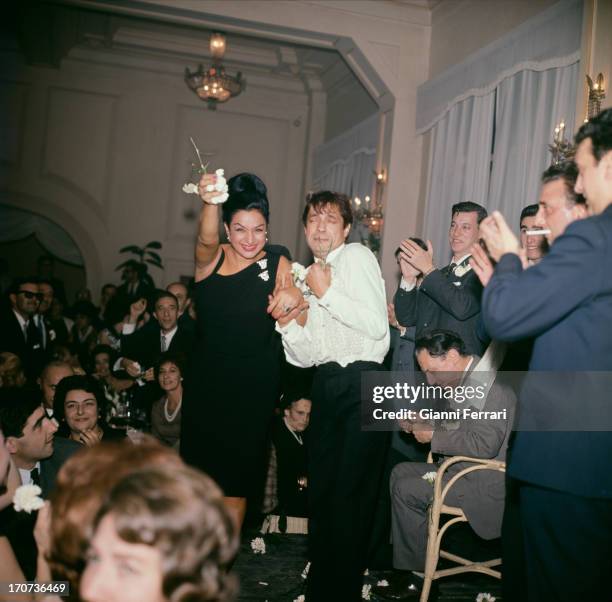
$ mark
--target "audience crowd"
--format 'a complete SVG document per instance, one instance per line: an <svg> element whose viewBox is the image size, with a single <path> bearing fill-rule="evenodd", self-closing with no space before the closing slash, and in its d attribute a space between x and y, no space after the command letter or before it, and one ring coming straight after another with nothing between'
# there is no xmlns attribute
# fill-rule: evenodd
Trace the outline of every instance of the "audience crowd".
<svg viewBox="0 0 612 602"><path fill-rule="evenodd" d="M432 488L429 475L453 455L507 463L507 473L478 470L456 481L445 502L462 510L473 534L484 540L501 539L504 601L601 599L611 570L612 478L607 462L612 455L609 409L585 400L584 413L603 418L598 433L574 423L562 433L550 427L552 417L573 416L566 402L535 389L530 374L612 369L612 108L581 127L576 136L576 155L549 167L542 175L539 199L525 199L518 225L468 199L454 204L449 215L450 263L409 227L396 252L399 281L393 299L388 300L375 256L365 246L344 243L354 219L347 196L327 191L309 195L303 217L306 238L315 260L306 273L287 272L286 249L267 244L268 211L265 184L250 174L238 176L221 217L209 188L217 176L203 176L199 189L203 204L195 283L173 282L158 290L141 263L127 262L120 283L105 283L96 299L86 288L70 300L49 256L40 257L34 275L15 278L0 306L0 582L67 580L71 585L70 600L232 600L238 587L230 572L245 511L255 520L266 510L281 517L308 517L310 570L305 599L314 602L360 600L363 571L369 566L393 570L373 592L382 599L416 600L423 589ZM237 377L229 406L205 396L201 404L218 404L236 431L215 433L215 453L222 457L251 428L265 433L270 467L264 501L265 474L248 476L259 487L227 498L214 481L182 460L181 433L213 433L215 424L194 430L193 419L206 420L206 412L194 412L198 392L216 378L198 358L203 324L228 325L234 315L203 316L202 290L217 292L215 279L243 278L230 307L249 306L252 294L267 321L265 349L250 350L274 364L269 375L241 371L257 381L256 393ZM475 408L488 418L458 421L443 413L431 419L403 417L386 433L362 427L362 374L389 371L413 382L450 387L454 396L466 382L486 382L486 393ZM224 344L215 365L225 378L250 346L248 326L241 339ZM275 409L263 416L247 413L273 381L278 390ZM196 462L198 439L189 439L190 465L207 466L209 461ZM226 225L228 244L218 239L218 218ZM445 483L466 466L459 462L444 475ZM237 518L236 500L249 497ZM230 470L232 463L215 463L215 470ZM125 574L131 564L139 578Z"/></svg>

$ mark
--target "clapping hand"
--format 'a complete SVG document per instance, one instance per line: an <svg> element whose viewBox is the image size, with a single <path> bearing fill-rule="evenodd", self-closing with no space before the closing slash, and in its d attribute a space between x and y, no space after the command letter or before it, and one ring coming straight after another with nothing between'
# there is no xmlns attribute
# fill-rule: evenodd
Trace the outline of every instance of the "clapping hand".
<svg viewBox="0 0 612 602"><path fill-rule="evenodd" d="M402 260L406 261L418 272L415 274L408 273L407 279L414 279L419 273L426 274L433 270L433 248L430 240L427 241L427 251L423 250L419 245L410 239L405 239L400 244L400 267L404 276L404 268L402 268Z"/></svg>
<svg viewBox="0 0 612 602"><path fill-rule="evenodd" d="M483 239L492 258L497 262L505 253L513 253L520 256L520 245L519 241L507 224L500 212L496 211L480 223L480 234Z"/></svg>
<svg viewBox="0 0 612 602"><path fill-rule="evenodd" d="M487 254L479 243L476 243L472 246L471 251L472 255L469 261L472 268L480 280L483 287L486 287L494 272L494 266Z"/></svg>
<svg viewBox="0 0 612 602"><path fill-rule="evenodd" d="M145 312L147 304L146 299L141 298L134 302L130 306L130 323L137 323L141 315Z"/></svg>

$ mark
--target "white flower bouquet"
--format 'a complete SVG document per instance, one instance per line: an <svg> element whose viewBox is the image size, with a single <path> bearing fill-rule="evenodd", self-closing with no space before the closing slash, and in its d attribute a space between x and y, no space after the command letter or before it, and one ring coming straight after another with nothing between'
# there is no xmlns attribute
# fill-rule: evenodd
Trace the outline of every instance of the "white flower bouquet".
<svg viewBox="0 0 612 602"><path fill-rule="evenodd" d="M206 192L211 192L216 191L220 193L211 199L212 204L220 204L225 202L229 198L227 182L224 176L224 170L220 168L215 171L216 181L214 185L210 184L206 186ZM207 174L208 163L203 165L200 152L192 138L189 138L196 152L199 162L199 167L194 166L196 174L201 176ZM192 183L185 183L182 188L183 192L190 194L199 194L198 184Z"/></svg>

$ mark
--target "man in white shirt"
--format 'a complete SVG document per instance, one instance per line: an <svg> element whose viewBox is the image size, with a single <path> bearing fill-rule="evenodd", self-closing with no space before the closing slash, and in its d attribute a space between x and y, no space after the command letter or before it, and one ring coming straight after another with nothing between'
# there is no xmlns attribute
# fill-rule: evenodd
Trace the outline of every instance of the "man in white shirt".
<svg viewBox="0 0 612 602"><path fill-rule="evenodd" d="M271 311L281 334L287 360L298 367L317 366L313 383L309 446L309 527L311 562L306 598L313 602L360 600L368 544L387 442L386 433L361 431L360 414L361 372L378 370L389 347L389 334L384 283L377 261L369 249L359 244L344 244L353 220L349 198L329 191L309 195L303 216L306 239L315 259L305 279L308 308L298 299L278 294L271 303Z"/></svg>

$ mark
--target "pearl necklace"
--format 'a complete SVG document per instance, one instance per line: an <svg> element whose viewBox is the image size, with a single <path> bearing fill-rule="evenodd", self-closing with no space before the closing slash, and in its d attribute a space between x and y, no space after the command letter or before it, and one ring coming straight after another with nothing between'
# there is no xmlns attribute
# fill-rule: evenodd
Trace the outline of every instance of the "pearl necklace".
<svg viewBox="0 0 612 602"><path fill-rule="evenodd" d="M171 415L168 411L168 399L166 396L164 403L164 412L167 422L173 422L177 415L181 407L182 403L182 397L179 401L176 408L172 414Z"/></svg>

